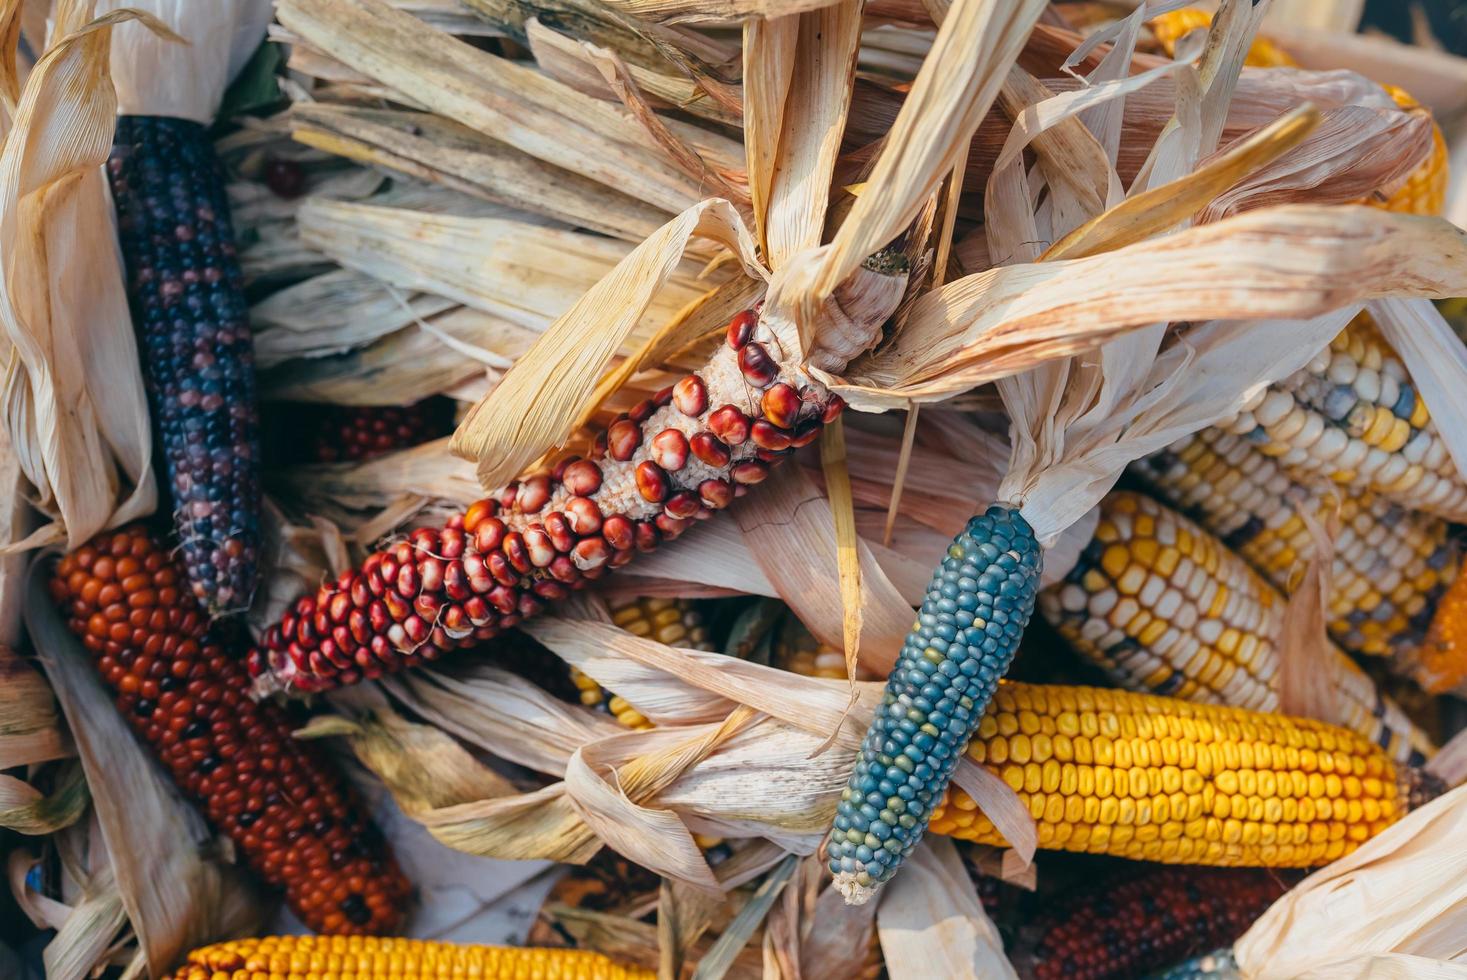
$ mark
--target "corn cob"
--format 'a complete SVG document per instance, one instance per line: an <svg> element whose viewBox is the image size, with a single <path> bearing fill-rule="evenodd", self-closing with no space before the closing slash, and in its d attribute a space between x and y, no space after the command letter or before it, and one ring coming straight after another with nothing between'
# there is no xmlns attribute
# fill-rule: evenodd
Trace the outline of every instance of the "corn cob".
<svg viewBox="0 0 1467 980"><path fill-rule="evenodd" d="M206 621L165 549L142 528L134 526L99 536L58 562L50 588L68 623L92 655L121 712L156 753L181 788L198 803L214 826L230 837L253 869L271 885L283 888L290 906L312 929L329 932L378 932L395 928L410 887L347 784L310 744L292 738L292 726L278 705L251 703L244 690L244 668L209 636Z"/></svg>
<svg viewBox="0 0 1467 980"><path fill-rule="evenodd" d="M1037 822L1038 847L1168 863L1223 866L1312 867L1339 858L1445 788L1419 769L1398 766L1380 749L1352 731L1312 720L1110 689L1002 683L966 752L970 759L988 767L1018 793ZM953 787L937 807L930 824L934 832L1001 847L1003 838L967 794Z"/></svg>
<svg viewBox="0 0 1467 980"><path fill-rule="evenodd" d="M665 644L710 652L715 649L701 614L690 600L647 597L637 597L611 603L612 620L616 625L638 636L651 638ZM578 669L570 668L571 679L579 691L582 704L611 714L622 726L639 730L653 727L651 722L622 697L609 691Z"/></svg>
<svg viewBox="0 0 1467 980"><path fill-rule="evenodd" d="M1467 484L1462 479L1404 365L1380 336L1371 319L1362 313L1302 370L1252 396L1235 418L1218 424L1224 431L1244 437L1283 466L1345 486L1370 491L1405 508L1427 512L1452 521L1467 520Z"/></svg>
<svg viewBox="0 0 1467 980"><path fill-rule="evenodd" d="M313 432L310 438L310 455L313 461L323 463L364 461L394 451L411 447L451 433L452 403L445 399L431 398L406 406L324 406L312 421Z"/></svg>
<svg viewBox="0 0 1467 980"><path fill-rule="evenodd" d="M1235 940L1289 887L1269 870L1246 868L1158 867L1118 882L1111 878L1066 896L1042 918L1033 954L1035 980L1122 980L1172 964L1198 949L1210 949Z"/></svg>
<svg viewBox="0 0 1467 980"><path fill-rule="evenodd" d="M120 117L108 167L134 320L141 335L144 368L158 444L171 490L173 515L191 590L212 616L248 608L255 589L260 542L259 427L251 333L222 171L205 128L189 120L148 116Z"/></svg>
<svg viewBox="0 0 1467 980"><path fill-rule="evenodd" d="M1185 35L1195 30L1208 28L1212 21L1212 14L1197 8L1182 8L1159 16L1149 21L1148 26L1153 36L1169 57L1174 57L1176 43ZM1264 37L1255 37L1245 58L1245 65L1252 67L1297 67L1297 63L1289 54Z"/></svg>
<svg viewBox="0 0 1467 980"><path fill-rule="evenodd" d="M844 652L821 642L794 615L787 615L780 627L774 647L774 666L805 676L826 679L847 680L847 673ZM870 671L857 665L855 680L866 681L877 679Z"/></svg>
<svg viewBox="0 0 1467 980"><path fill-rule="evenodd" d="M1092 541L1065 580L1046 590L1040 597L1041 612L1074 647L1108 673L1120 686L1202 702L1274 712L1279 707L1276 686L1285 602L1282 596L1212 535L1154 500L1132 492L1113 492L1101 504L1101 518ZM1348 727L1379 745L1398 761L1421 764L1431 743L1346 655L1335 649L1337 694L1350 711Z"/></svg>
<svg viewBox="0 0 1467 980"><path fill-rule="evenodd" d="M703 368L635 406L599 435L590 458L567 457L548 474L530 476L474 504L441 529L420 529L298 602L248 658L258 693L287 689L318 691L434 660L445 652L478 643L540 611L547 601L563 598L722 509L766 477L771 466L817 438L823 426L839 414L844 402L795 367L779 363L773 330L748 309L729 322L725 340ZM906 271L878 263L869 276L904 284ZM887 311L872 320L879 326L902 292L888 287Z"/></svg>
<svg viewBox="0 0 1467 980"><path fill-rule="evenodd" d="M1029 525L1016 509L996 504L974 518L954 540L931 581L912 632L908 634L837 809L837 816L825 843L829 867L848 903L867 902L918 842L963 750L1001 677L1007 671L1033 609L1042 560L1039 545Z"/></svg>
<svg viewBox="0 0 1467 980"><path fill-rule="evenodd" d="M171 980L399 980L458 980L472 976L484 980L652 980L656 974L636 967L622 965L598 953L583 950L459 945L443 942L396 938L293 936L277 936L229 941L195 950L188 955L187 964L171 975Z"/></svg>
<svg viewBox="0 0 1467 980"><path fill-rule="evenodd" d="M1241 974L1231 947L1225 947L1181 962L1163 971L1153 974L1151 980L1240 980Z"/></svg>
<svg viewBox="0 0 1467 980"><path fill-rule="evenodd" d="M1341 522L1331 569L1330 634L1343 648L1358 654L1393 657L1392 668L1434 692L1450 689L1467 676L1467 648L1457 651L1451 642L1427 644L1428 635L1445 636L1456 616L1462 590L1452 588L1460 576L1462 542L1445 521L1413 512L1366 492L1341 502L1325 498L1241 437L1206 428L1133 465L1132 469L1165 501L1196 520L1284 592L1291 591L1306 559L1313 553L1313 541L1299 508L1310 508L1322 524L1337 507ZM1443 625L1433 626L1435 610L1442 612ZM1441 601L1450 589L1455 601Z"/></svg>

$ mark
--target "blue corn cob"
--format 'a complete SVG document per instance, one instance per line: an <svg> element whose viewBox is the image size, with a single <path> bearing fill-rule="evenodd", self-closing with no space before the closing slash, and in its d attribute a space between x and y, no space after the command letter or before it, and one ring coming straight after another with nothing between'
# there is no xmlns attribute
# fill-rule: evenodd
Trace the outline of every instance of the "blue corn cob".
<svg viewBox="0 0 1467 980"><path fill-rule="evenodd" d="M1239 980L1241 975L1231 948L1222 948L1206 954L1189 959L1165 971L1151 975L1151 980Z"/></svg>
<svg viewBox="0 0 1467 980"><path fill-rule="evenodd" d="M251 333L222 172L205 127L189 120L150 116L119 117L108 167L135 326L139 332L155 430L172 497L171 503L186 572L193 592L213 616L247 608L254 592L259 541L259 430Z"/></svg>
<svg viewBox="0 0 1467 980"><path fill-rule="evenodd" d="M915 625L888 680L883 701L867 733L826 843L829 867L848 904L863 904L893 875L908 852L917 844L996 688L1009 667L1033 611L1043 558L1032 528L1014 508L994 504L982 516L975 516L954 540L931 581Z"/></svg>

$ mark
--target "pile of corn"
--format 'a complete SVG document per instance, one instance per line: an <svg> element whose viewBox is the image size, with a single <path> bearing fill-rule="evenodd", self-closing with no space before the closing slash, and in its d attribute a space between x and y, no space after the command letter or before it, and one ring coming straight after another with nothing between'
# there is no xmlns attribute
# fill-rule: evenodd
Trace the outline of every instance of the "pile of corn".
<svg viewBox="0 0 1467 980"><path fill-rule="evenodd" d="M458 409L504 368L495 353L430 397L336 405L283 369L257 378L247 296L321 271L310 249L241 266L220 164L204 125L141 114L120 119L108 171L163 481L159 517L108 529L46 564L50 597L120 713L230 852L316 935L233 939L189 951L170 964L172 980L388 980L638 978L691 973L698 955L719 955L723 976L790 975L790 958L830 940L800 915L877 898L930 834L970 863L973 896L1026 978L1237 976L1231 945L1307 872L1346 856L1449 789L1429 766L1445 732L1441 706L1467 693L1466 482L1405 363L1364 312L1293 376L1255 391L1237 413L1137 461L1101 504L1075 564L1045 579L1046 548L1017 505L985 502L940 555L889 672L847 661L839 626L768 567L758 569L790 604L700 583L683 590L611 574L688 533L752 493L840 421L846 403L793 361L756 301L734 296L662 379L587 421L568 451L477 499L402 478L416 451L451 434ZM639 639L636 668L677 656L824 693L839 685L872 716L843 785L800 837L799 862L691 807L680 812L726 900L686 896L674 885L577 827L555 843L564 867L524 946L463 945L407 938L414 891L357 791L318 744L294 737L312 713L348 716L359 761L386 781L402 811L441 832L456 803L402 792L406 753L384 763L363 732L411 733L432 721L425 690L519 692L535 714L637 749L615 763L588 762L568 735L553 745L563 782L482 769L475 776L562 808L569 828L588 804L558 790L594 769L633 807L673 784L650 771L679 752L714 757L740 730L688 750L666 705L583 649L566 655L565 622ZM1314 651L1330 719L1286 715L1291 602L1327 545L1325 626ZM1033 820L1039 854L1033 891L976 871L1012 842L973 797L976 766L1003 783ZM1431 155L1407 179L1356 203L1419 215L1440 213L1447 193L1446 141L1434 126ZM294 200L338 165L245 155L234 163L274 195L261 213ZM284 489L263 506L281 473L360 483L336 528ZM898 976L868 918L849 912L850 976ZM919 266L893 243L861 266L891 294L876 320L885 325ZM1210 15L1185 9L1151 20L1141 53L1171 55ZM401 171L383 195L424 193L412 162L341 143L337 149ZM390 101L310 47L356 108ZM1246 64L1271 70L1296 64L1284 47L1259 38ZM309 588L276 597L259 576L294 564ZM520 24L484 35L512 52L536 39ZM484 749L454 719L432 734ZM398 282L383 291L429 333ZM549 844L516 840L516 857L545 857ZM1427 112L1404 90L1386 87L1402 110ZM24 884L54 905L63 886ZM548 639L531 621L563 616ZM613 38L624 23L589 19Z"/></svg>

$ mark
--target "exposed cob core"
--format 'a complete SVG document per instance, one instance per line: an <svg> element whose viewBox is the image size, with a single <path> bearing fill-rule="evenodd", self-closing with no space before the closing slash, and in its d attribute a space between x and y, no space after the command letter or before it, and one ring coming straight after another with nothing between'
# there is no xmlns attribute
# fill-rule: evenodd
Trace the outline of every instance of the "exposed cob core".
<svg viewBox="0 0 1467 980"><path fill-rule="evenodd" d="M410 980L458 980L471 977L481 980L652 980L656 973L616 962L603 955L586 950L465 945L402 938L279 936L227 941L190 952L186 964L171 975L171 980Z"/></svg>
<svg viewBox="0 0 1467 980"><path fill-rule="evenodd" d="M1283 597L1212 535L1158 502L1133 492L1113 492L1104 499L1094 537L1064 581L1046 590L1039 600L1043 614L1072 645L1124 687L1196 701L1267 711L1278 710L1277 684L1285 605ZM1378 745L1397 761L1420 764L1432 747L1430 741L1346 654L1334 649L1336 694L1349 714L1348 727Z"/></svg>
<svg viewBox="0 0 1467 980"><path fill-rule="evenodd" d="M1433 692L1451 689L1467 674L1467 649L1450 642L1427 645L1428 631L1435 637L1451 630L1461 601L1442 602L1444 593L1467 595L1452 585L1460 579L1461 541L1444 520L1409 510L1365 492L1338 501L1256 450L1245 438L1206 428L1133 465L1132 469L1157 494L1212 532L1282 591L1291 591L1315 547L1301 510L1324 523L1337 508L1341 522L1330 576L1329 627L1333 639L1352 653L1393 657L1392 668ZM1438 610L1445 620L1440 627L1432 625Z"/></svg>
<svg viewBox="0 0 1467 980"><path fill-rule="evenodd" d="M50 588L68 623L94 657L101 676L116 696L118 709L156 753L182 790L198 802L213 825L232 839L250 866L270 884L284 889L291 908L314 930L337 933L382 932L398 924L410 886L348 786L311 744L292 738L292 726L279 707L248 700L244 667L208 636L207 622L167 552L140 527L134 526L99 536L59 561Z"/></svg>
<svg viewBox="0 0 1467 980"><path fill-rule="evenodd" d="M650 638L668 645L706 651L715 649L701 614L691 600L648 597L635 597L611 603L612 623L638 636ZM624 698L609 691L583 672L573 667L569 669L571 678L579 691L581 703L591 708L609 713L621 724L632 729L647 729L653 727L652 723Z"/></svg>
<svg viewBox="0 0 1467 980"><path fill-rule="evenodd" d="M1038 980L1128 980L1151 970L1168 967L1199 949L1211 949L1236 940L1289 886L1272 871L1247 868L1170 867L1151 868L1117 882L1113 877L1068 894L1046 912L1039 925L1040 936L1033 950L1033 976Z"/></svg>
<svg viewBox="0 0 1467 980"><path fill-rule="evenodd" d="M108 171L118 220L118 232L159 449L167 473L176 528L191 589L212 616L241 611L249 606L255 588L260 541L259 428L252 339L222 171L205 127L184 119L125 115L118 120Z"/></svg>
<svg viewBox="0 0 1467 980"><path fill-rule="evenodd" d="M844 402L783 357L776 332L751 309L729 322L725 339L704 367L635 406L601 433L589 458L567 457L549 473L527 477L476 503L441 529L420 529L301 600L249 655L257 693L285 690L318 691L433 660L447 651L477 643L539 612L546 602L565 597L722 509L767 477L770 467L817 438L823 426L839 414ZM866 287L866 330L874 337L901 298L906 272L863 268L864 280L881 280L880 288Z"/></svg>
<svg viewBox="0 0 1467 980"><path fill-rule="evenodd" d="M954 540L931 581L912 632L907 637L860 750L825 845L835 883L850 904L864 903L893 875L908 852L916 845L999 681L1008 669L1033 610L1043 557L1033 531L1016 509L996 504L974 518Z"/></svg>
<svg viewBox="0 0 1467 980"><path fill-rule="evenodd" d="M1102 688L1005 683L1001 686L967 751L968 758L987 766L1017 792L1036 820L1039 847L1167 863L1226 866L1313 867L1341 857L1443 789L1437 780L1413 768L1397 766L1381 749L1351 731L1314 720ZM965 793L954 787L932 815L932 831L989 845L1006 846L1002 836Z"/></svg>

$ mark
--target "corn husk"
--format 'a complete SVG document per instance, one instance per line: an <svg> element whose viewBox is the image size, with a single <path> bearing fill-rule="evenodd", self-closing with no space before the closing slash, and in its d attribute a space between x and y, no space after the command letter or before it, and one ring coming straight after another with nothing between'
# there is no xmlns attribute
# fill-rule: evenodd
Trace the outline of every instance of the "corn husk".
<svg viewBox="0 0 1467 980"><path fill-rule="evenodd" d="M201 817L180 796L118 714L75 636L61 623L41 580L45 558L36 563L25 599L26 626L33 642L43 653L41 660L72 731L107 851L111 878L148 970L155 976L173 964L185 950L260 924L262 907L243 875L221 861ZM95 940L96 927L88 927L80 941ZM110 906L105 903L92 909L99 915Z"/></svg>
<svg viewBox="0 0 1467 980"><path fill-rule="evenodd" d="M6 249L0 269L0 317L9 358L4 390L6 429L31 489L27 493L50 521L12 548L63 540L73 547L102 529L151 512L156 502L147 409L118 258L110 236L93 233L110 225L110 209L100 167L109 152L115 97L108 73L112 27L139 15L118 11L89 24L90 4L65 4L63 21L80 29L60 38L31 72L0 155L0 239L28 245Z"/></svg>
<svg viewBox="0 0 1467 980"><path fill-rule="evenodd" d="M1407 976L1456 977L1467 973L1467 951L1461 919L1467 910L1460 840L1467 814L1467 787L1460 787L1412 813L1347 856L1310 876L1273 905L1234 946L1242 975L1250 980L1291 977L1346 978Z"/></svg>

